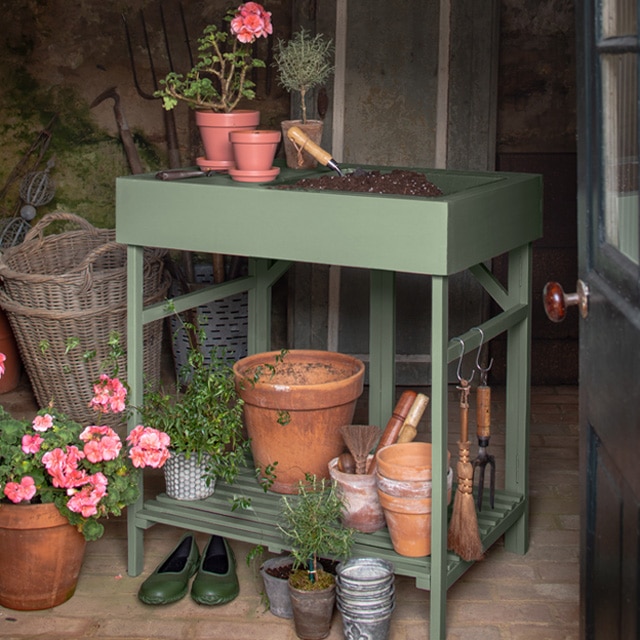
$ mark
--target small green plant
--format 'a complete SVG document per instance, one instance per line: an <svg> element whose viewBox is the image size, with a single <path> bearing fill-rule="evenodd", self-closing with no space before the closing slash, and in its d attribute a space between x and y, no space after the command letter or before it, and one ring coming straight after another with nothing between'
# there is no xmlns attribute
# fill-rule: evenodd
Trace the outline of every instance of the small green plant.
<svg viewBox="0 0 640 640"><path fill-rule="evenodd" d="M294 573L291 580L297 588L311 590L327 586L324 580L333 581L333 576L318 571L318 558L323 557L347 558L350 554L354 530L344 527L340 520L344 505L336 490L336 484L307 474L305 480L299 483L298 495L293 497L283 496L281 500L282 513L278 527L291 547L291 552L294 559Z"/></svg>
<svg viewBox="0 0 640 640"><path fill-rule="evenodd" d="M312 89L322 84L330 77L334 70L331 61L333 50L332 40L326 40L322 33L313 36L302 27L289 41L278 40L273 65L278 69L279 83L289 92L295 91L299 93L303 124L307 123L306 95Z"/></svg>
<svg viewBox="0 0 640 640"><path fill-rule="evenodd" d="M231 485L235 480L240 468L244 466L249 444L242 436L242 413L243 401L237 396L232 368L228 361L216 353L211 353L208 364L196 344L190 344L187 364L179 373L184 390L171 394L162 389L155 391L149 390L145 393L143 405L139 410L143 424L164 430L171 437L171 448L173 452L182 453L188 458L194 454L200 462L205 454L209 455L206 475L208 479L221 478ZM201 341L204 337L202 330L189 323L184 323L184 327L191 340Z"/></svg>

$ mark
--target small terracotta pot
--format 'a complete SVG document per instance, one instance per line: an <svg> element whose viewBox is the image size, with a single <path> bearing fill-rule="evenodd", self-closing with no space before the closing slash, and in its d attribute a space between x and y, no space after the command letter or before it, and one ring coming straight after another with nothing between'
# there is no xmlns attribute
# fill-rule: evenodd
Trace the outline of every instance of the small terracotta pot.
<svg viewBox="0 0 640 640"><path fill-rule="evenodd" d="M269 130L248 130L230 131L229 138L232 144L234 158L236 168L243 171L265 171L271 169L276 152L282 136L281 131Z"/></svg>
<svg viewBox="0 0 640 640"><path fill-rule="evenodd" d="M420 498L392 496L378 490L379 499L385 514L386 521L394 550L400 555L410 557L420 557L430 555L431 547L431 498Z"/></svg>
<svg viewBox="0 0 640 640"><path fill-rule="evenodd" d="M416 442L393 444L378 451L377 458L378 472L387 478L394 480L429 481L432 479L431 461L432 451L432 443ZM448 458L447 467L450 463L450 454L448 451Z"/></svg>
<svg viewBox="0 0 640 640"><path fill-rule="evenodd" d="M329 471L332 479L336 481L339 494L343 497L345 508L342 515L342 521L345 526L366 533L371 533L385 527L385 517L378 498L375 474L356 474L344 473L338 470L338 458L336 457L329 462ZM374 457L370 455L368 459L370 460Z"/></svg>
<svg viewBox="0 0 640 640"><path fill-rule="evenodd" d="M61 515L54 504L0 504L0 606L23 611L48 609L64 603L74 594L84 557L86 542L84 536Z"/></svg>

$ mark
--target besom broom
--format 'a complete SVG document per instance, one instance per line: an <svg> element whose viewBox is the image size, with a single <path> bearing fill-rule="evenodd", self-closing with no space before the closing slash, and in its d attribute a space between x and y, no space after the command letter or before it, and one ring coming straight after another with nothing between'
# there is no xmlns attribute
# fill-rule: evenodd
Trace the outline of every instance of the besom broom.
<svg viewBox="0 0 640 640"><path fill-rule="evenodd" d="M460 438L458 442L459 454L457 469L458 484L454 500L452 515L448 531L448 548L456 553L465 561L476 561L483 558L483 547L479 535L476 508L473 496L473 467L470 461L470 443L468 439L468 430L469 394L470 390L469 381L460 378L460 409Z"/></svg>

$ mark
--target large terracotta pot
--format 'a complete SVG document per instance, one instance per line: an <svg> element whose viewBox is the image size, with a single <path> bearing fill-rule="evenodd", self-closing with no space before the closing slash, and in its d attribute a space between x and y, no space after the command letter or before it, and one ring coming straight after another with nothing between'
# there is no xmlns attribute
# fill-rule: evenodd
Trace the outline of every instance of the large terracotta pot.
<svg viewBox="0 0 640 640"><path fill-rule="evenodd" d="M260 119L260 112L256 110L237 110L230 113L218 113L207 111L195 111L195 120L200 132L205 153L206 163L206 169L221 170L232 168L235 166L232 146L228 136L231 131L239 129L254 129L258 126Z"/></svg>
<svg viewBox="0 0 640 640"><path fill-rule="evenodd" d="M0 605L15 610L38 610L52 608L65 602L74 594L85 553L86 543L84 536L61 515L53 504L16 505L12 504L0 504Z"/></svg>
<svg viewBox="0 0 640 640"><path fill-rule="evenodd" d="M343 451L345 445L340 432L341 426L352 422L357 400L363 391L364 364L356 358L334 352L306 350L290 350L281 362L276 364L277 351L257 354L239 360L233 367L238 391L244 402L244 417L255 465L262 471L277 462L275 469L276 478L270 488L273 492L290 494L297 493L299 482L305 479L305 473L315 474L318 478L329 478L328 463ZM258 381L254 380L258 371Z"/></svg>

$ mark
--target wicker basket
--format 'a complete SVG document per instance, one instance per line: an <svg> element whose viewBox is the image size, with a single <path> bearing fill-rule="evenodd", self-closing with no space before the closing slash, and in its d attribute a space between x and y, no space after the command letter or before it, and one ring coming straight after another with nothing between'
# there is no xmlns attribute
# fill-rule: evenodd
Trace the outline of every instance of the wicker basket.
<svg viewBox="0 0 640 640"><path fill-rule="evenodd" d="M31 229L22 243L5 251L0 258L0 275L8 296L15 302L32 308L71 310L92 310L121 304L126 298L127 275L126 270L126 245L115 242L115 230L96 228L82 218L70 213L56 212L45 216ZM146 248L144 259L144 297L152 296L158 289L163 278L165 249ZM45 229L54 222L70 223L80 228L75 230L44 236Z"/></svg>
<svg viewBox="0 0 640 640"><path fill-rule="evenodd" d="M124 425L124 415L98 414L87 405L93 395L93 385L102 373L111 371L103 368L109 353L108 340L113 331L120 335L124 354L116 361L120 378L126 379L126 328L127 315L126 300L117 307L87 311L62 311L30 308L13 301L0 289L0 305L5 309L19 348L22 360L29 377L39 406L44 407L50 404L81 424L106 424L114 427ZM157 385L160 381L163 328L163 320L158 320L145 325L143 333L144 352L143 365L145 379L148 383ZM168 277L154 296L145 300L145 304L157 303L166 296L169 283ZM67 351L67 341L70 337L78 340L78 347ZM86 361L84 354L94 350L96 356Z"/></svg>
<svg viewBox="0 0 640 640"><path fill-rule="evenodd" d="M119 426L125 424L123 416L98 414L87 406L93 394L93 385L104 370L105 362L110 353L108 343L110 335L115 332L119 333L122 349L126 353L127 285L126 246L115 242L113 230L97 229L80 217L66 213L54 213L46 216L32 229L22 244L7 250L0 260L0 274L5 288L0 290L0 304L6 312L39 405L44 407L53 402L54 407L80 423L89 424L99 419L101 424ZM164 250L147 249L144 255L144 304L158 302L166 296L171 280L164 268ZM144 326L144 374L146 382L154 384L160 381L163 322L159 320ZM43 230L54 221L74 223L80 229L44 236ZM126 355L117 362L119 376L126 379ZM79 345L68 351L68 339L76 339ZM95 351L95 357L86 360L85 353Z"/></svg>

